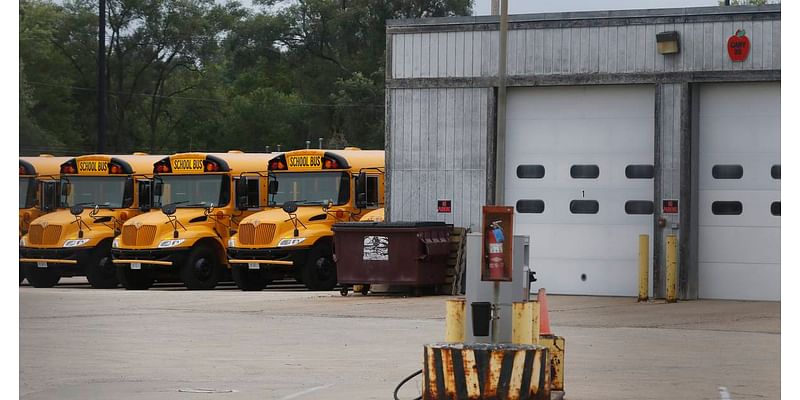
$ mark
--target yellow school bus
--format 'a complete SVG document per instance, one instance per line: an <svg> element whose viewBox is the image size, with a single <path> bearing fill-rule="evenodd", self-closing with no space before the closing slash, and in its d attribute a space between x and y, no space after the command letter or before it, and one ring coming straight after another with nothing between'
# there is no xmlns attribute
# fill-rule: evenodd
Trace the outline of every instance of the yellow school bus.
<svg viewBox="0 0 800 400"><path fill-rule="evenodd" d="M55 194L50 192L55 189L56 185L49 186L47 196L42 198L42 182L57 182L61 164L69 159L69 157L55 157L43 154L37 157L19 157L19 225L20 237L27 232L30 222L45 213L51 211L56 205L54 201Z"/></svg>
<svg viewBox="0 0 800 400"><path fill-rule="evenodd" d="M154 207L160 208L130 219L123 225L121 235L114 242L112 252L121 284L130 290L150 288L154 282L182 281L188 289L211 289L230 276L225 253L225 243L243 218L259 210L266 200L266 163L271 155L264 153L245 153L234 151L226 153L182 153L163 158L151 166L154 173L153 187ZM242 196L234 198L235 186L245 173L251 176Z"/></svg>
<svg viewBox="0 0 800 400"><path fill-rule="evenodd" d="M29 231L20 241L20 263L26 263L25 276L33 287L52 287L64 276L85 276L93 288L112 288L118 286L115 269L111 261L111 243L125 220L140 213L138 194L140 180L145 179L141 172L149 173L152 169L152 164L161 157L138 153L131 155L87 155L69 159L60 165L59 194L59 205L56 211L41 216L31 222Z"/></svg>
<svg viewBox="0 0 800 400"><path fill-rule="evenodd" d="M51 155L43 154L37 157L19 157L19 239L27 232L31 221L48 212L53 210L58 206L56 201L58 177L61 164L70 158L68 157L55 157ZM20 262L19 279L20 284L24 279L24 264Z"/></svg>
<svg viewBox="0 0 800 400"><path fill-rule="evenodd" d="M336 265L333 256L332 225L337 222L358 221L372 210L384 207L384 151L366 150L347 148L343 150L302 150L290 151L273 158L269 163L269 191L268 208L243 219L236 234L228 242L228 255L234 280L241 290L261 290L272 280L291 275L311 290L331 290L337 284Z"/></svg>

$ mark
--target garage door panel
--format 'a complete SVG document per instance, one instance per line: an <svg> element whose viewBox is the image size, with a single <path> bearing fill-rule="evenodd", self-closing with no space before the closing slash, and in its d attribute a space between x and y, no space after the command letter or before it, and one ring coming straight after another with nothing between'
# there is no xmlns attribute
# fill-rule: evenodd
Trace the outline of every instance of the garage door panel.
<svg viewBox="0 0 800 400"><path fill-rule="evenodd" d="M524 230L535 244L537 252L534 256L540 258L586 259L586 263L590 264L597 260L611 261L615 260L633 267L637 265L639 234L648 234L638 226L618 225L578 225L550 224L533 224L517 223L517 228ZM569 252L564 252L564 247L569 248Z"/></svg>
<svg viewBox="0 0 800 400"><path fill-rule="evenodd" d="M509 192L511 205L517 205L517 200L542 200L544 204L544 211L540 213L530 213L518 212L516 217L520 222L600 225L640 225L652 222L652 213L647 214L627 213L625 207L627 201L645 201L652 202L652 197L645 196L644 191L620 190L601 188L584 188L585 197L581 195L580 190L571 189L522 190ZM582 200L597 201L598 210L596 214L578 214L571 212L570 207L572 201L584 201ZM651 207L656 208L655 203ZM639 210L628 210L632 212Z"/></svg>
<svg viewBox="0 0 800 400"><path fill-rule="evenodd" d="M548 281L541 284L554 293L616 295L635 295L638 289L635 279L639 234L652 232L652 213L627 215L625 206L627 201L653 202L653 178L631 179L624 174L628 165L653 165L654 91L652 86L516 88L509 89L506 159L506 202L514 206L518 200L541 200L536 203L529 203L531 213L515 213L516 233L532 236L531 262ZM544 177L518 178L517 171L518 165L538 165L544 168ZM597 166L598 176L573 177L571 169L578 166ZM578 278L585 273L589 277L585 282Z"/></svg>
<svg viewBox="0 0 800 400"><path fill-rule="evenodd" d="M652 96L654 92L652 86L645 85L635 86L605 86L601 88L592 86L580 86L549 88L514 88L508 90L508 112L509 118L533 118L556 117L567 120L594 119L602 120L615 118L630 119L639 119L648 114L654 114ZM548 98L546 102L539 101L537 97L545 94ZM640 101L650 96L647 102ZM592 105L589 107L581 107L585 104Z"/></svg>
<svg viewBox="0 0 800 400"><path fill-rule="evenodd" d="M747 84L716 84L700 86L699 123L699 161L697 169L698 195L697 204L698 226L699 296L705 298L780 300L780 177L773 176L772 167L780 164L780 83L752 83ZM719 171L735 171L727 166L741 166L741 178L720 179ZM715 166L719 166L718 177L713 176Z"/></svg>
<svg viewBox="0 0 800 400"><path fill-rule="evenodd" d="M780 216L772 215L771 210L771 204L776 201L780 201L780 192L774 191L749 191L718 190L714 191L699 191L699 201L698 205L700 212L698 223L702 226L753 227L780 227ZM714 215L714 202L724 202L740 202L742 210L740 215Z"/></svg>
<svg viewBox="0 0 800 400"><path fill-rule="evenodd" d="M699 289L703 298L722 299L757 300L764 300L779 301L781 297L780 278L780 264L741 264L707 263L699 271Z"/></svg>
<svg viewBox="0 0 800 400"><path fill-rule="evenodd" d="M752 264L759 264L780 263L780 231L772 228L753 228L755 227L732 229L728 227L704 227L699 230L699 240L706 246L727 249L718 253L700 252L699 257L699 263L714 263L737 264L741 263Z"/></svg>
<svg viewBox="0 0 800 400"><path fill-rule="evenodd" d="M653 119L641 118L623 123L606 120L588 120L572 121L564 119L556 119L508 118L509 131L513 127L515 132L521 132L520 140L529 139L534 136L537 141L536 150L546 154L553 151L561 151L568 145L570 153L599 154L616 154L640 151L646 151L646 145L641 144L643 137L648 135L648 128L652 132ZM607 147L609 141L620 142L614 148ZM532 132L535 126L536 132Z"/></svg>
<svg viewBox="0 0 800 400"><path fill-rule="evenodd" d="M534 284L539 287L546 287L549 293L581 295L588 294L614 296L632 296L631 288L638 287L636 267L617 261L611 261L597 260L590 262L560 258L536 258L534 268L538 281ZM585 280L580 279L585 274Z"/></svg>
<svg viewBox="0 0 800 400"><path fill-rule="evenodd" d="M621 160L599 160L593 157L585 157L566 155L560 159L556 159L551 155L538 157L534 155L512 157L519 163L510 172L508 179L514 185L521 185L525 187L550 188L572 188L578 185L643 189L641 188L652 187L653 178L627 178L625 169L630 166L653 165L652 158L648 159L643 157L637 158L620 155ZM586 178L580 179L572 178L570 171L572 167L580 165L596 165L599 170L598 178ZM536 165L544 167L545 175L540 178L527 178L518 176L516 167L521 165Z"/></svg>
<svg viewBox="0 0 800 400"><path fill-rule="evenodd" d="M705 126L705 132L712 132L703 138L704 142L719 152L732 153L741 152L743 148L754 153L771 153L781 146L779 138L765 137L769 132L780 131L780 126L774 122L774 115L770 117L744 117L726 121L719 119L727 117L717 115L713 118L701 119L700 123ZM751 132L752 134L732 140L729 132Z"/></svg>
<svg viewBox="0 0 800 400"><path fill-rule="evenodd" d="M781 164L777 153L771 154L737 154L703 153L699 165L699 186L707 190L712 189L738 189L745 187L749 190L780 190L780 179L772 178L772 167ZM713 177L713 171L715 166L722 168L728 168L732 166L741 166L742 178L734 179L721 179Z"/></svg>

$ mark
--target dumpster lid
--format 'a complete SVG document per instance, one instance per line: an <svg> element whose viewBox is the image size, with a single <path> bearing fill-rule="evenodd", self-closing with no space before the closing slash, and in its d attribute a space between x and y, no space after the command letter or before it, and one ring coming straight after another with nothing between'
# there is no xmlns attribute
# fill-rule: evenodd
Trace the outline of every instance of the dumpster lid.
<svg viewBox="0 0 800 400"><path fill-rule="evenodd" d="M377 228L409 228L432 227L442 227L453 226L450 224L446 224L445 222L437 221L407 221L385 222L379 222L373 221L371 222L349 222L337 223L332 226L335 228L362 228L366 227Z"/></svg>

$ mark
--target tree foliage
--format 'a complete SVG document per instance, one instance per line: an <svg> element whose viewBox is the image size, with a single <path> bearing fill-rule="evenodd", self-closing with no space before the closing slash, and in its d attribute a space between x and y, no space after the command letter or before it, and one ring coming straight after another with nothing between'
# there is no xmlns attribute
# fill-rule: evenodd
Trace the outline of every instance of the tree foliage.
<svg viewBox="0 0 800 400"><path fill-rule="evenodd" d="M247 8L237 1L191 0L107 0L107 68L103 76L108 85L108 122L107 153L118 153L142 150L154 153L194 150L229 150L263 151L265 145L282 144L284 149L304 147L306 141L324 137L329 147L350 145L382 149L384 138L385 23L386 19L470 15L472 0L256 0ZM97 134L97 0L20 0L20 150L24 155L44 151L74 155L94 151Z"/></svg>

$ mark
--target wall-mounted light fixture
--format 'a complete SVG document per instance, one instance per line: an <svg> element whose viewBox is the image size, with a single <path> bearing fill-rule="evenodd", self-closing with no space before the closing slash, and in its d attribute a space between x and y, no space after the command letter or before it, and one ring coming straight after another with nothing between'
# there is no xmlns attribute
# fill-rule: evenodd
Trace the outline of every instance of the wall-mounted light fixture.
<svg viewBox="0 0 800 400"><path fill-rule="evenodd" d="M677 31L668 31L656 34L657 49L660 54L675 54L680 52L679 36Z"/></svg>

